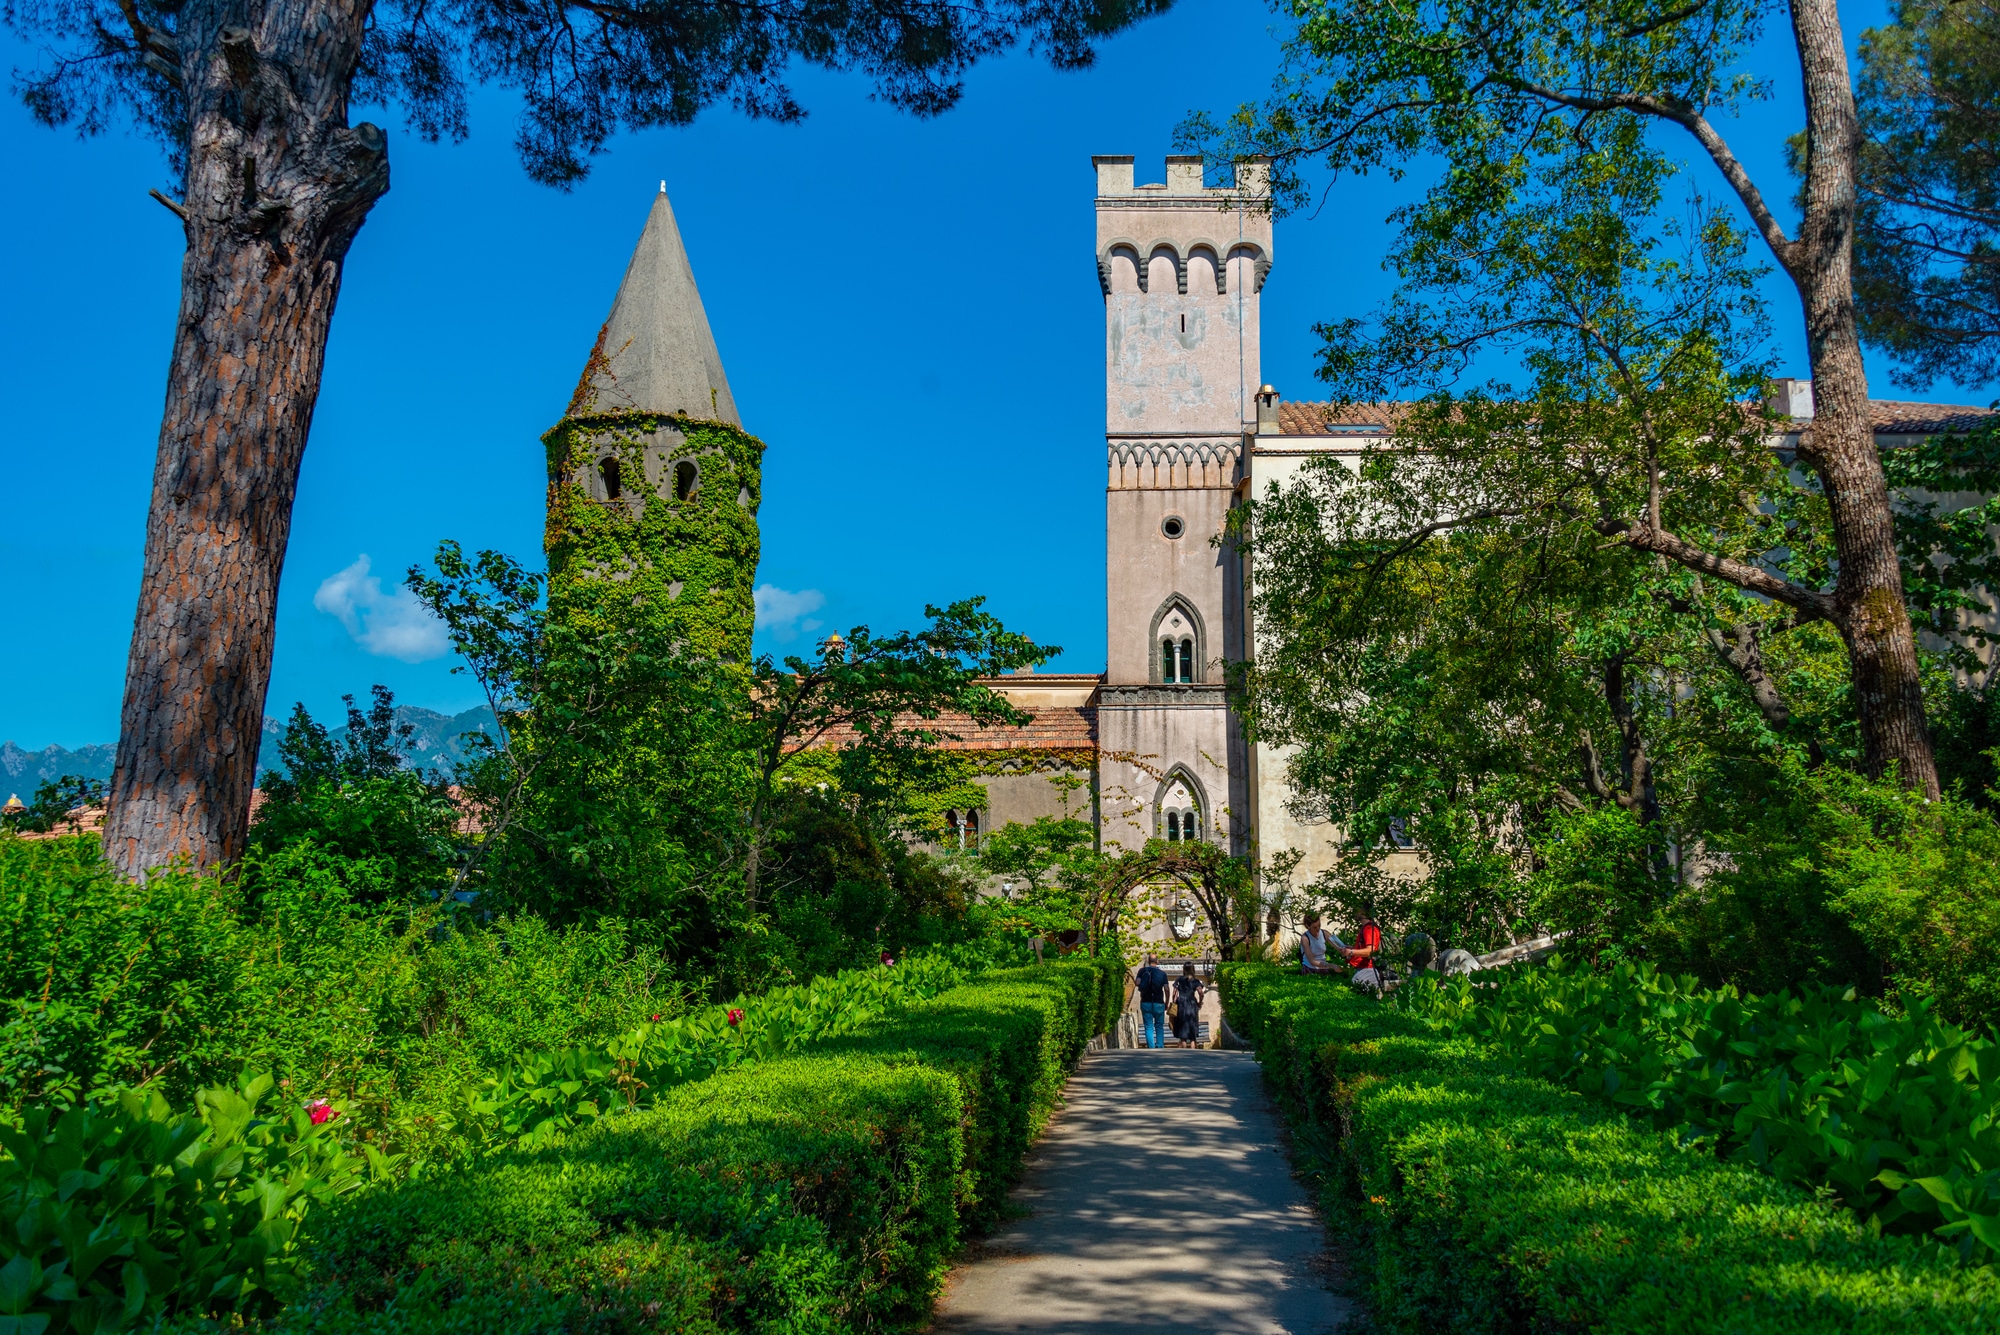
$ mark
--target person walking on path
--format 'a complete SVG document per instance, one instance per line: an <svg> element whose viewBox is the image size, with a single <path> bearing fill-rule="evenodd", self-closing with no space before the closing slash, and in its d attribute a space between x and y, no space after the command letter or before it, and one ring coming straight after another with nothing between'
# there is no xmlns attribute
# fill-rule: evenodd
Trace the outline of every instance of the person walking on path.
<svg viewBox="0 0 2000 1335"><path fill-rule="evenodd" d="M1144 966L1137 973L1134 980L1138 990L1144 1030L1145 1046L1150 1049L1163 1048L1166 1019L1168 976L1158 965L1156 955L1147 954Z"/></svg>
<svg viewBox="0 0 2000 1335"><path fill-rule="evenodd" d="M1192 963L1184 963L1180 977L1174 980L1174 1032L1179 1045L1184 1048L1195 1047L1198 1041L1200 1008L1205 992Z"/></svg>

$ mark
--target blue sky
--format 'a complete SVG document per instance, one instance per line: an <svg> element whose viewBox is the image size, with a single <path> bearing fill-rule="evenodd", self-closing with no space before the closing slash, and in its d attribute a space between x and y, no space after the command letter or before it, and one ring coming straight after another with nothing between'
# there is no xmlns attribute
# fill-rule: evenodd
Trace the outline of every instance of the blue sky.
<svg viewBox="0 0 2000 1335"><path fill-rule="evenodd" d="M978 69L959 109L922 123L870 102L865 80L802 71L795 82L812 114L801 126L766 125L718 108L690 129L621 136L582 187L566 195L527 182L512 152L513 102L501 91L479 96L469 143L425 146L388 117L393 180L351 253L295 514L268 714L302 700L321 717L380 681L407 702L453 711L476 700L431 631L397 599L402 572L446 537L537 559L543 500L541 434L560 414L662 178L669 188L745 425L766 440L761 646L799 646L820 627L913 625L925 604L983 592L1006 622L1066 650L1054 668L1095 671L1103 665L1102 305L1093 266L1092 153L1136 153L1141 180L1158 180L1173 126L1191 109L1225 110L1269 87L1281 29L1250 0L1182 0L1172 12L1106 44L1095 70L1063 75L1020 53ZM0 110L17 205L0 213L0 384L10 424L0 447L0 569L6 576L0 655L0 735L29 749L114 738L181 254L179 226L145 192L169 181L150 145L121 133L86 142L34 127L11 101ZM1312 323L1367 312L1387 292L1385 214L1414 188L1369 178L1339 183L1315 218L1282 219L1264 307L1265 377L1289 398L1314 398ZM1770 193L1785 194L1780 145L1799 118L1795 58L1780 44L1766 52L1777 97L1728 133ZM1775 277L1770 284L1785 370L1804 373L1795 302ZM1851 37L1883 15L1873 4L1846 7ZM1992 394L1939 387L1934 400L1986 402ZM9 36L8 65L34 59Z"/></svg>

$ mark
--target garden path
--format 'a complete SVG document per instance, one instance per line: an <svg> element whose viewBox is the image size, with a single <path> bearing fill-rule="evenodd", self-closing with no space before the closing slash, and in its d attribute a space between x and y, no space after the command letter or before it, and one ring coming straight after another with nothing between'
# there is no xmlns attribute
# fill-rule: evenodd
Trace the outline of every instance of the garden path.
<svg viewBox="0 0 2000 1335"><path fill-rule="evenodd" d="M1291 1174L1254 1060L1248 1053L1210 1050L1115 1049L1088 1054L1067 1086L1065 1107L1034 1152L1013 1203L1027 1214L999 1228L953 1273L933 1329L936 1335L1097 1335L1101 1332L1202 1332L1206 1335L1321 1335L1342 1325L1355 1305L1328 1291L1324 1233L1306 1194Z"/></svg>

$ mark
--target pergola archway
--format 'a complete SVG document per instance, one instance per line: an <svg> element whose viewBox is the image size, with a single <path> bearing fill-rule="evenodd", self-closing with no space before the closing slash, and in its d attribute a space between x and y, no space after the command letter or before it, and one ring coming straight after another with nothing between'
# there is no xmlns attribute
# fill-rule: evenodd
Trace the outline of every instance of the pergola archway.
<svg viewBox="0 0 2000 1335"><path fill-rule="evenodd" d="M1093 893L1086 923L1092 954L1106 934L1114 930L1131 894L1142 887L1175 884L1196 902L1222 958L1234 958L1239 947L1255 940L1255 914L1258 904L1252 865L1207 841L1169 842L1154 840L1143 849L1108 860Z"/></svg>

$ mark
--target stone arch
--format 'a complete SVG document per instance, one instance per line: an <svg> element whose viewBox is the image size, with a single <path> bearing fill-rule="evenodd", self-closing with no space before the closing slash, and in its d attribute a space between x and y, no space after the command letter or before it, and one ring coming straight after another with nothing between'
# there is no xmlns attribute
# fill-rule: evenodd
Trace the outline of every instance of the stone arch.
<svg viewBox="0 0 2000 1335"><path fill-rule="evenodd" d="M1167 838L1164 816L1168 810L1185 810L1189 809L1169 805L1169 799L1181 790L1186 793L1193 813L1197 840L1205 841L1213 825L1213 811L1209 804L1205 788L1186 764L1177 762L1170 767L1157 786L1152 805L1155 838Z"/></svg>
<svg viewBox="0 0 2000 1335"><path fill-rule="evenodd" d="M1187 249L1187 260L1192 260L1195 255L1200 254L1205 255L1213 266L1217 295L1225 295L1227 290L1227 267L1222 248L1211 241L1201 239L1190 243ZM1183 268L1185 271L1187 261L1183 261Z"/></svg>
<svg viewBox="0 0 2000 1335"><path fill-rule="evenodd" d="M1267 251L1258 242L1242 240L1231 244L1227 258L1232 261L1241 254L1251 259L1253 271L1252 293L1260 293L1272 264Z"/></svg>
<svg viewBox="0 0 2000 1335"><path fill-rule="evenodd" d="M1184 296L1187 288L1187 267L1185 258L1176 243L1170 240L1162 239L1154 242L1145 254L1144 264L1149 272L1152 261L1164 255L1173 264L1177 291ZM1146 283L1142 281L1142 289L1150 291ZM1147 272L1147 281L1151 277Z"/></svg>
<svg viewBox="0 0 2000 1335"><path fill-rule="evenodd" d="M1152 665L1150 680L1157 684L1167 683L1160 643L1170 637L1172 618L1177 612L1186 623L1192 643L1192 679L1196 684L1205 681L1206 649L1205 622L1190 599L1176 591L1163 602L1152 618L1148 634L1148 654ZM1174 633L1171 637L1178 642L1183 636Z"/></svg>
<svg viewBox="0 0 2000 1335"><path fill-rule="evenodd" d="M1133 238L1121 237L1108 241L1099 252L1098 265L1100 281L1104 295L1108 296L1112 293L1113 260L1121 254L1133 264L1140 290L1146 291L1148 282L1146 252Z"/></svg>

